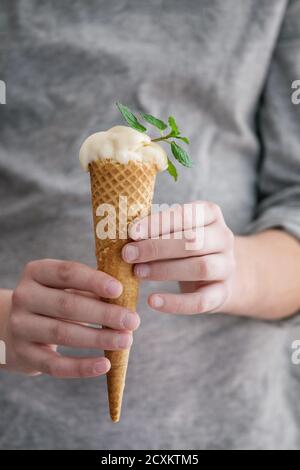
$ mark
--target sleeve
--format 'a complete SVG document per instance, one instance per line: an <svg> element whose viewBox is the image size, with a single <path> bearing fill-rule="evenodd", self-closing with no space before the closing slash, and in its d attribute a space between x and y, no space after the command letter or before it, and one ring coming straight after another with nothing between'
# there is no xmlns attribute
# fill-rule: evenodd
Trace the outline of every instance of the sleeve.
<svg viewBox="0 0 300 470"><path fill-rule="evenodd" d="M257 117L258 133L261 141L262 157L258 173L258 202L255 218L247 228L247 233L254 233L270 228L281 228L300 240L300 0L294 0L289 2L286 13L270 67L268 76Z"/></svg>

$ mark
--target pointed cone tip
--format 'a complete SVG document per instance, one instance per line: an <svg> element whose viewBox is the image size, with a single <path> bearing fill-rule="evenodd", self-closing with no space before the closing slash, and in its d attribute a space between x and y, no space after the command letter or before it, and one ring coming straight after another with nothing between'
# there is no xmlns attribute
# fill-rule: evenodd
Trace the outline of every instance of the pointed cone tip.
<svg viewBox="0 0 300 470"><path fill-rule="evenodd" d="M120 421L120 417L112 417L111 415L112 422L114 423L118 423Z"/></svg>

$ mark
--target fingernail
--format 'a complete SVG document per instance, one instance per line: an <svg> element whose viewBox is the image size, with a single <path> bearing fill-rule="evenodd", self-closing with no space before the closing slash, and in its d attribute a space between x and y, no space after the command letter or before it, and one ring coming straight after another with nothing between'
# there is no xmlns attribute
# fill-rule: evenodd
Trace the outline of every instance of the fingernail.
<svg viewBox="0 0 300 470"><path fill-rule="evenodd" d="M106 372L107 368L106 366L106 362L104 361L100 362L98 362L94 364L94 372L97 373L102 373Z"/></svg>
<svg viewBox="0 0 300 470"><path fill-rule="evenodd" d="M162 297L158 295L156 295L151 297L151 305L156 308L160 308L161 307L164 305L164 301Z"/></svg>
<svg viewBox="0 0 300 470"><path fill-rule="evenodd" d="M150 269L149 265L145 264L138 264L140 265L136 265L134 269L135 274L139 277L144 278L148 277L150 274Z"/></svg>
<svg viewBox="0 0 300 470"><path fill-rule="evenodd" d="M134 245L126 245L124 249L124 257L126 261L133 261L137 259L139 254L139 252L138 248Z"/></svg>
<svg viewBox="0 0 300 470"><path fill-rule="evenodd" d="M123 319L123 325L125 329L127 329L132 330L136 328L138 324L138 317L136 313L126 313Z"/></svg>
<svg viewBox="0 0 300 470"><path fill-rule="evenodd" d="M130 335L119 334L117 337L116 342L116 347L120 349L129 349L132 343L132 336Z"/></svg>
<svg viewBox="0 0 300 470"><path fill-rule="evenodd" d="M109 280L106 286L106 290L109 295L118 296L121 294L122 290L121 284L118 281L114 280Z"/></svg>

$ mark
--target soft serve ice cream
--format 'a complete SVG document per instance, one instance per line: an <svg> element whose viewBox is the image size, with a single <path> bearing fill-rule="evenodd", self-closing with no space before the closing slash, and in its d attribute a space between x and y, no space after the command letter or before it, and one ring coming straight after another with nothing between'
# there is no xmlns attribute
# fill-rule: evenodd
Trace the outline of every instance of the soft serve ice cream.
<svg viewBox="0 0 300 470"><path fill-rule="evenodd" d="M168 168L168 161L166 153L160 145L152 141L148 135L126 126L116 126L106 131L94 133L85 140L81 147L79 157L82 168L87 172L89 165L92 161L109 159L122 164L127 164L131 161L153 164L157 171L162 171Z"/></svg>

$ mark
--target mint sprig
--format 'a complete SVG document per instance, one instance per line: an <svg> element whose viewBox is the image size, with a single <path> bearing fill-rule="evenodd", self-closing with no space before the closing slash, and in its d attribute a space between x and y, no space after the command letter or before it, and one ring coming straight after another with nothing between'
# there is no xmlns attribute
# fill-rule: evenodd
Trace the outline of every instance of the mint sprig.
<svg viewBox="0 0 300 470"><path fill-rule="evenodd" d="M174 139L182 141L186 144L191 143L187 137L181 135L177 122L173 116L168 116L168 125L163 121L150 114L140 112L140 117L149 124L160 130L160 136L150 140L153 142L167 142L170 146L173 157L182 165L189 168L192 167L193 163L189 155ZM123 117L129 125L131 127L143 133L147 131L147 128L141 124L133 112L126 106L118 102L116 104ZM167 169L170 175L177 181L178 175L177 170L172 161L168 157L168 167ZM169 127L168 131L164 135L163 132Z"/></svg>

